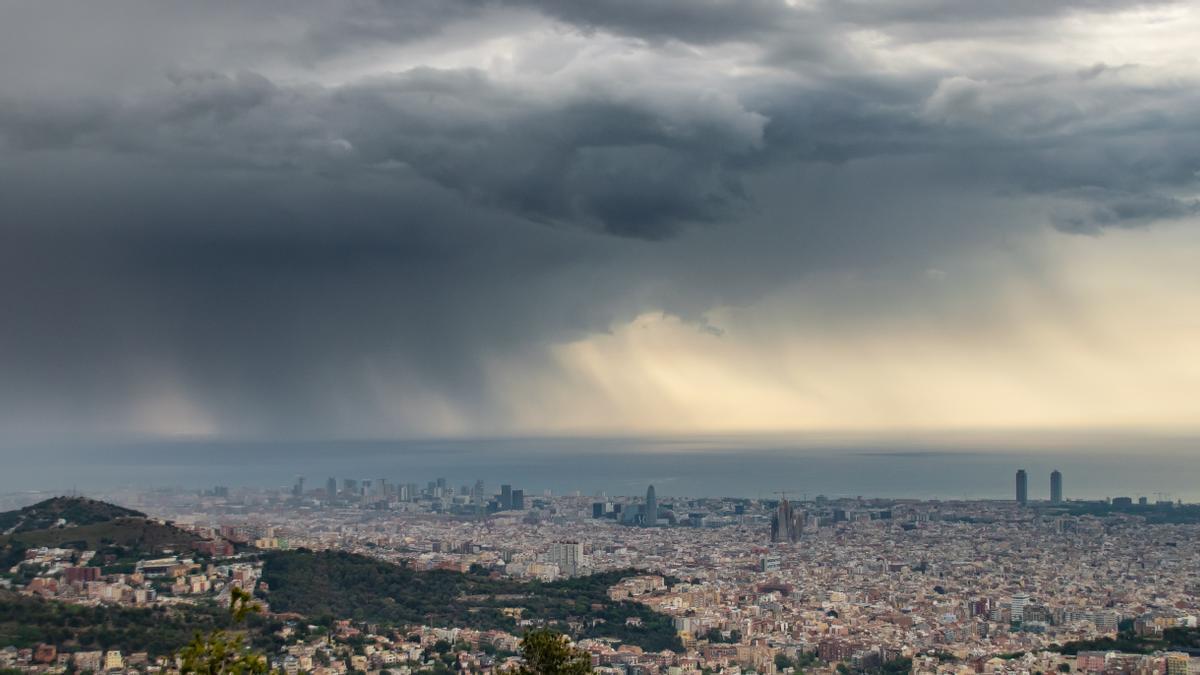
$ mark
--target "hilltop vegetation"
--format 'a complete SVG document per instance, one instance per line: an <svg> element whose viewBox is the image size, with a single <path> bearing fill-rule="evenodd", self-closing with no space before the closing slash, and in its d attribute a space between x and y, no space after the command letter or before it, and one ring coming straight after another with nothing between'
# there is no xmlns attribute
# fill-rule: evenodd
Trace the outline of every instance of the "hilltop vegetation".
<svg viewBox="0 0 1200 675"><path fill-rule="evenodd" d="M154 553L165 549L176 550L187 550L200 539L196 536L172 526L143 518L119 518L114 520L75 527L28 531L0 538L0 546L11 543L23 545L27 548L45 547L71 548L82 550L100 550L108 548L118 548L140 553Z"/></svg>
<svg viewBox="0 0 1200 675"><path fill-rule="evenodd" d="M600 637L617 639L649 650L682 649L670 618L636 602L609 600L606 590L622 579L640 573L635 570L616 571L548 583L516 581L440 570L423 572L345 552L300 551L270 553L264 558L263 580L269 584L268 601L275 612L296 612L310 617L345 618L395 625L457 626L523 632L510 611L519 608L521 617L539 622L577 638ZM628 618L640 619L640 626L626 624Z"/></svg>
<svg viewBox="0 0 1200 675"><path fill-rule="evenodd" d="M126 561L168 550L175 551L189 551L201 538L173 526L148 519L143 513L103 502L81 498L58 497L15 511L0 513L0 524L7 524L0 539L0 573L24 559L25 550L42 547L97 551L104 554L96 559L97 563L105 559Z"/></svg>
<svg viewBox="0 0 1200 675"><path fill-rule="evenodd" d="M1072 641L1053 648L1054 650L1067 655L1075 655L1082 651L1119 651L1130 653L1148 654L1157 651L1183 650L1190 651L1200 649L1200 628L1169 628L1164 631L1161 638L1135 635L1132 630L1123 630L1114 637L1102 637L1090 640Z"/></svg>
<svg viewBox="0 0 1200 675"><path fill-rule="evenodd" d="M121 518L144 518L146 514L104 502L85 498L64 496L52 498L18 510L0 513L0 534L5 535L55 528L74 527L106 522Z"/></svg>
<svg viewBox="0 0 1200 675"><path fill-rule="evenodd" d="M229 612L214 604L182 605L172 608L133 608L108 605L84 606L21 596L14 593L0 592L0 646L32 647L39 643L50 643L69 651L116 648L126 652L147 651L151 657L172 653L186 645L196 632L231 627ZM272 628L264 618L252 617L247 629L253 642L261 646L273 645Z"/></svg>

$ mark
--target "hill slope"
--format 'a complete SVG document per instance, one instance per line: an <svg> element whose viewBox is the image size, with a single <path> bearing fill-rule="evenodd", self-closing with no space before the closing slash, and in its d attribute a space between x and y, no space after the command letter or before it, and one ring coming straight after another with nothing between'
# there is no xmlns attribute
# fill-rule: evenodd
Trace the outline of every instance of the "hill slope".
<svg viewBox="0 0 1200 675"><path fill-rule="evenodd" d="M214 628L229 628L233 625L227 610L214 604L183 604L172 607L134 608L109 605L88 606L31 598L0 590L0 648L12 645L19 648L33 647L40 643L49 643L67 651L102 649L119 649L125 652L147 651L151 657L171 654L184 647L197 631L206 632ZM240 630L245 630L256 647L278 647L268 627L268 619L254 614Z"/></svg>
<svg viewBox="0 0 1200 675"><path fill-rule="evenodd" d="M522 632L515 620L501 611L505 608L521 608L523 618L547 623L576 637L611 637L650 650L681 649L671 618L629 601L614 602L607 597L607 589L621 579L637 574L636 570L612 572L549 583L511 581L446 571L417 572L407 568L346 552L315 552L303 551L269 553L264 560L263 580L269 584L268 599L274 612L296 612L312 617L329 616L398 625L454 626ZM641 618L641 626L626 626L626 618Z"/></svg>
<svg viewBox="0 0 1200 675"><path fill-rule="evenodd" d="M27 548L45 547L68 548L82 550L99 550L112 547L118 547L138 553L152 553L166 549L178 551L189 550L200 538L170 525L139 517L129 517L81 526L25 531L0 538L0 546L10 543L21 543Z"/></svg>
<svg viewBox="0 0 1200 675"><path fill-rule="evenodd" d="M7 569L21 560L26 549L46 547L102 551L112 559L129 561L166 550L177 551L190 551L201 538L174 526L154 521L137 511L91 499L59 497L19 510L0 514L0 524L8 524L0 538L0 570Z"/></svg>
<svg viewBox="0 0 1200 675"><path fill-rule="evenodd" d="M0 535L5 535L52 528L80 526L111 521L119 518L138 517L146 517L143 513L101 501L78 497L63 497L52 498L18 510L0 513Z"/></svg>

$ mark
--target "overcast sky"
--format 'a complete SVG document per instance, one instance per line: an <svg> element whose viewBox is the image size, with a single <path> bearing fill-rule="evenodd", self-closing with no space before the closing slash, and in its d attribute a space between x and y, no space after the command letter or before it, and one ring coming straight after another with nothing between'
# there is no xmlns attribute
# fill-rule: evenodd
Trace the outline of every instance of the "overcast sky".
<svg viewBox="0 0 1200 675"><path fill-rule="evenodd" d="M1200 7L1195 2L867 0L421 0L386 2L69 2L18 0L0 5L0 448L36 441L141 438L374 438L514 434L1080 428L1195 430L1200 421Z"/></svg>

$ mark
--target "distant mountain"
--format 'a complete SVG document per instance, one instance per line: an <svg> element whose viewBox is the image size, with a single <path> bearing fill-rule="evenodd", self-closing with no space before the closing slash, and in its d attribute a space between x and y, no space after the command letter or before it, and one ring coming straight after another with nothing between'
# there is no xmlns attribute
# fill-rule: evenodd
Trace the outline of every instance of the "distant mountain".
<svg viewBox="0 0 1200 675"><path fill-rule="evenodd" d="M89 525L130 517L145 518L143 513L101 501L79 497L63 497L52 498L18 510L0 513L0 535L6 535L41 530Z"/></svg>

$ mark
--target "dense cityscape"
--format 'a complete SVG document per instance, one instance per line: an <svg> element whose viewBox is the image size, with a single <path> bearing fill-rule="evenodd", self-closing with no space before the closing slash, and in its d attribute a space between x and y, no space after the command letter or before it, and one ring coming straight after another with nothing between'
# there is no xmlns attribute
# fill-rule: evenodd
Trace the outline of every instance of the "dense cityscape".
<svg viewBox="0 0 1200 675"><path fill-rule="evenodd" d="M168 547L143 558L114 546L31 546L6 570L0 585L24 596L80 605L148 608L229 603L233 588L254 591L271 613L288 619L276 629L272 666L290 673L421 672L446 666L481 673L515 667L521 631L545 625L573 635L599 672L630 674L717 672L722 674L902 670L917 673L1029 673L1069 672L1179 675L1196 670L1196 623L1200 613L1200 510L1190 505L1124 495L1101 501L1068 500L1058 470L1049 477L1048 499L1030 499L1027 472L1019 470L1010 501L938 501L777 497L770 499L660 497L650 485L643 497L527 494L510 484L489 491L484 480L454 488L443 477L422 484L331 477L314 489L301 477L288 489L126 490L95 497L150 514L152 522L178 529L192 539L186 552ZM383 622L376 617L328 616L320 626L272 601L283 596L267 582L272 556L313 555L321 551L340 552L402 566L406 570L553 585L615 573L603 591L612 603L633 602L668 620L653 637L642 616L625 616L620 639L580 630L590 611L554 618L510 607L511 626L491 627ZM45 674L64 671L171 671L169 655L42 643L0 649L0 667Z"/></svg>
<svg viewBox="0 0 1200 675"><path fill-rule="evenodd" d="M0 675L1200 675L1200 0L0 0Z"/></svg>

